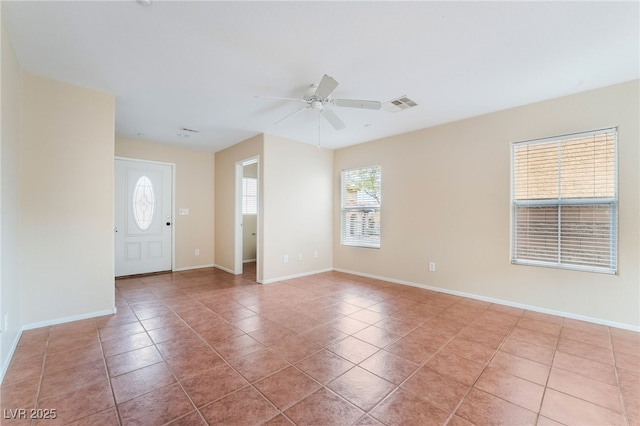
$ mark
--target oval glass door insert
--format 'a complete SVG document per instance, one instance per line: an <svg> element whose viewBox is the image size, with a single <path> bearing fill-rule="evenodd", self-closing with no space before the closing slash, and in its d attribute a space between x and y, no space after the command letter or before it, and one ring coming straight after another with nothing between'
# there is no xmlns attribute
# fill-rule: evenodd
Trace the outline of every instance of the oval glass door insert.
<svg viewBox="0 0 640 426"><path fill-rule="evenodd" d="M134 187L132 203L133 215L136 225L143 231L147 230L153 222L156 201L152 183L147 176L141 176L137 181Z"/></svg>

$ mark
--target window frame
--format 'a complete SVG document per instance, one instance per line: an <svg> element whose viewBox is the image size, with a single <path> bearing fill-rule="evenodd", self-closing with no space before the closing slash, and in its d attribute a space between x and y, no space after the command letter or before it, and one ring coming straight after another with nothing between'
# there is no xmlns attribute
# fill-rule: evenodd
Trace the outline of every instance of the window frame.
<svg viewBox="0 0 640 426"><path fill-rule="evenodd" d="M511 209L510 262L516 265L525 265L610 274L617 274L618 262L618 239L619 235L618 224L618 200L619 196L618 183L618 131L616 127L608 128L525 141L511 143L511 163L510 196ZM560 147L562 143L576 138L609 133L613 134L613 197L567 198L563 199L559 191L557 199L534 199L516 200L515 195L516 191L515 172L516 165L515 154L517 146L531 145L554 142ZM581 206L596 206L599 205L610 205L609 230L609 253L610 259L608 268L592 264L588 265L562 262L562 233L561 229L562 219L562 207ZM558 207L558 222L557 241L558 246L557 261L552 261L517 258L517 240L518 230L517 211L518 207L546 207ZM558 181L561 182L562 176L562 169L558 168Z"/></svg>
<svg viewBox="0 0 640 426"><path fill-rule="evenodd" d="M382 223L382 168L380 164L370 164L370 165L355 167L341 170L341 177L340 192L341 196L340 239L341 245L349 247L355 247L377 249L381 249ZM351 206L345 205L346 195L346 173L358 170L377 168L379 177L379 188L378 192L379 200L378 204ZM347 215L357 212L365 213L366 210L370 210L368 214L373 213L378 215L378 232L377 241L369 242L354 239L350 242L346 237L346 222L354 219L352 215L347 219ZM371 219L368 216L362 219L362 226L370 226Z"/></svg>

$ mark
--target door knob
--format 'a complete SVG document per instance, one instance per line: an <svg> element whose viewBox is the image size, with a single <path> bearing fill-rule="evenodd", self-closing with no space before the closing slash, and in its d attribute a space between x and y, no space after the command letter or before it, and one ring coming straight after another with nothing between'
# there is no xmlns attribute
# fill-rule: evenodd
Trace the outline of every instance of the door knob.
<svg viewBox="0 0 640 426"><path fill-rule="evenodd" d="M169 226L171 225L171 222L166 222L166 225Z"/></svg>
<svg viewBox="0 0 640 426"><path fill-rule="evenodd" d="M118 228L116 227L115 226L114 230L117 234L118 231Z"/></svg>

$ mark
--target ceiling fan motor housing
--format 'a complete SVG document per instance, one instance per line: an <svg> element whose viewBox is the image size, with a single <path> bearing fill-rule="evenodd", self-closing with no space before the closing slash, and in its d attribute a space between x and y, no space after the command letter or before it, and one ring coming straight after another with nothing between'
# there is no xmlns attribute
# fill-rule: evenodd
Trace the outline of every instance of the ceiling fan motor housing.
<svg viewBox="0 0 640 426"><path fill-rule="evenodd" d="M304 94L303 99L308 102L311 107L315 109L321 109L325 103L329 102L328 98L324 99L315 93L319 85L317 84L311 84Z"/></svg>

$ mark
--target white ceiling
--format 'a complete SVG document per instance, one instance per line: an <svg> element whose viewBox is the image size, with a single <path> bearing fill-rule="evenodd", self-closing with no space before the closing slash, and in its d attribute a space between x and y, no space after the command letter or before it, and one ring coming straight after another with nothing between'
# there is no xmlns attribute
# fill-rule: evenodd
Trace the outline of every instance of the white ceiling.
<svg viewBox="0 0 640 426"><path fill-rule="evenodd" d="M2 1L2 12L21 66L29 72L116 95L116 135L190 146L216 151L263 132L314 144L318 143L318 120L314 110L307 110L275 125L278 120L301 107L295 102L256 98L257 95L301 98L307 87L327 73L340 83L333 97L386 101L405 94L419 103L419 107L396 113L333 107L348 127L338 132L321 120L320 136L322 147L336 148L630 80L640 78L640 2L376 2L350 1L290 2L154 1L150 7L131 1L42 2ZM177 135L182 127L197 129L199 133L183 139Z"/></svg>

